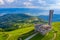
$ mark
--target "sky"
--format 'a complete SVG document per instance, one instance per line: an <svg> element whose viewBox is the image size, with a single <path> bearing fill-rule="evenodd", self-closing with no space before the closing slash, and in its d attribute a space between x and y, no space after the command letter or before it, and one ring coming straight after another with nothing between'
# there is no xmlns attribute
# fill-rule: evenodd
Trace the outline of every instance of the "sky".
<svg viewBox="0 0 60 40"><path fill-rule="evenodd" d="M60 14L60 0L0 0L0 8L35 8L39 9L44 11L39 13L37 14L40 15L38 14L43 15L48 15L48 12L47 12L49 10L51 10L49 9L55 10L54 14ZM43 10L47 10L45 11ZM29 12L28 14L30 14ZM36 14L35 13L35 15L36 15Z"/></svg>

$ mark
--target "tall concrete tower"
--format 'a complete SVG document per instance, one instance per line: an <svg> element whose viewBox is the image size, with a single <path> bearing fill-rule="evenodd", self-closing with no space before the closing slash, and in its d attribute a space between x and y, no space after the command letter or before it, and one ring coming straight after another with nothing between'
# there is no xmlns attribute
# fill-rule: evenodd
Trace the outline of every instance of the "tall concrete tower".
<svg viewBox="0 0 60 40"><path fill-rule="evenodd" d="M52 18L54 10L50 10L49 13L49 20L48 25L50 25L51 27L52 19Z"/></svg>

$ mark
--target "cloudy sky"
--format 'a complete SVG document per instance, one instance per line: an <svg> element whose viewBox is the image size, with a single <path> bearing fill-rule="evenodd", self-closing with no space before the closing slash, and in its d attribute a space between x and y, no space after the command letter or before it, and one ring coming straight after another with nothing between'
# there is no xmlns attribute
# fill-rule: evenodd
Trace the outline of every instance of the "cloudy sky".
<svg viewBox="0 0 60 40"><path fill-rule="evenodd" d="M60 0L0 0L0 8L36 8L42 10L40 9L45 10L50 10L51 9L55 10L55 14L60 14ZM42 13L47 15L47 12L44 12Z"/></svg>

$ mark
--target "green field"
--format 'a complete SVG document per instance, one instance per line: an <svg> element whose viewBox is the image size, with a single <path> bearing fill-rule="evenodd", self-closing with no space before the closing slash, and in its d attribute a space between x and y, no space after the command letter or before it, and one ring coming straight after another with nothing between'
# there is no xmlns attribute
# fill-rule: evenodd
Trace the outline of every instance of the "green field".
<svg viewBox="0 0 60 40"><path fill-rule="evenodd" d="M33 31L31 30L34 30L34 26L32 25L29 26L31 27L25 27L15 30L7 32L0 32L0 40L18 40L19 37L22 37L23 39L24 40L24 38L26 38L31 35L32 35ZM29 40L60 40L60 22L56 22L52 23L52 30L48 33L45 35L41 35L38 31L38 34L31 39ZM54 39L54 32L56 34ZM25 26L27 26L26 23Z"/></svg>
<svg viewBox="0 0 60 40"><path fill-rule="evenodd" d="M52 24L52 30L50 32L45 35L44 36L39 33L34 37L30 40L60 40L60 22L55 22L53 23ZM54 35L55 33L55 37Z"/></svg>
<svg viewBox="0 0 60 40"><path fill-rule="evenodd" d="M15 30L7 32L0 32L0 40L18 40L18 38L22 35L27 33L33 30L35 28L31 25L29 28L28 25L25 25L28 27L25 27Z"/></svg>

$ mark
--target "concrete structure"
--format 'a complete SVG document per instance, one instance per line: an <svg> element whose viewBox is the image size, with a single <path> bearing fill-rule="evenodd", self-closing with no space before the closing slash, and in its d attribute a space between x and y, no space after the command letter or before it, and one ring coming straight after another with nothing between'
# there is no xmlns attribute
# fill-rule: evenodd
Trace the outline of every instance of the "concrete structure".
<svg viewBox="0 0 60 40"><path fill-rule="evenodd" d="M51 27L52 19L52 18L54 10L50 10L49 13L49 21L48 25L50 25Z"/></svg>
<svg viewBox="0 0 60 40"><path fill-rule="evenodd" d="M35 31L37 31L44 35L45 34L51 30L51 26L53 13L53 10L50 10L49 13L49 20L48 24L35 24Z"/></svg>

